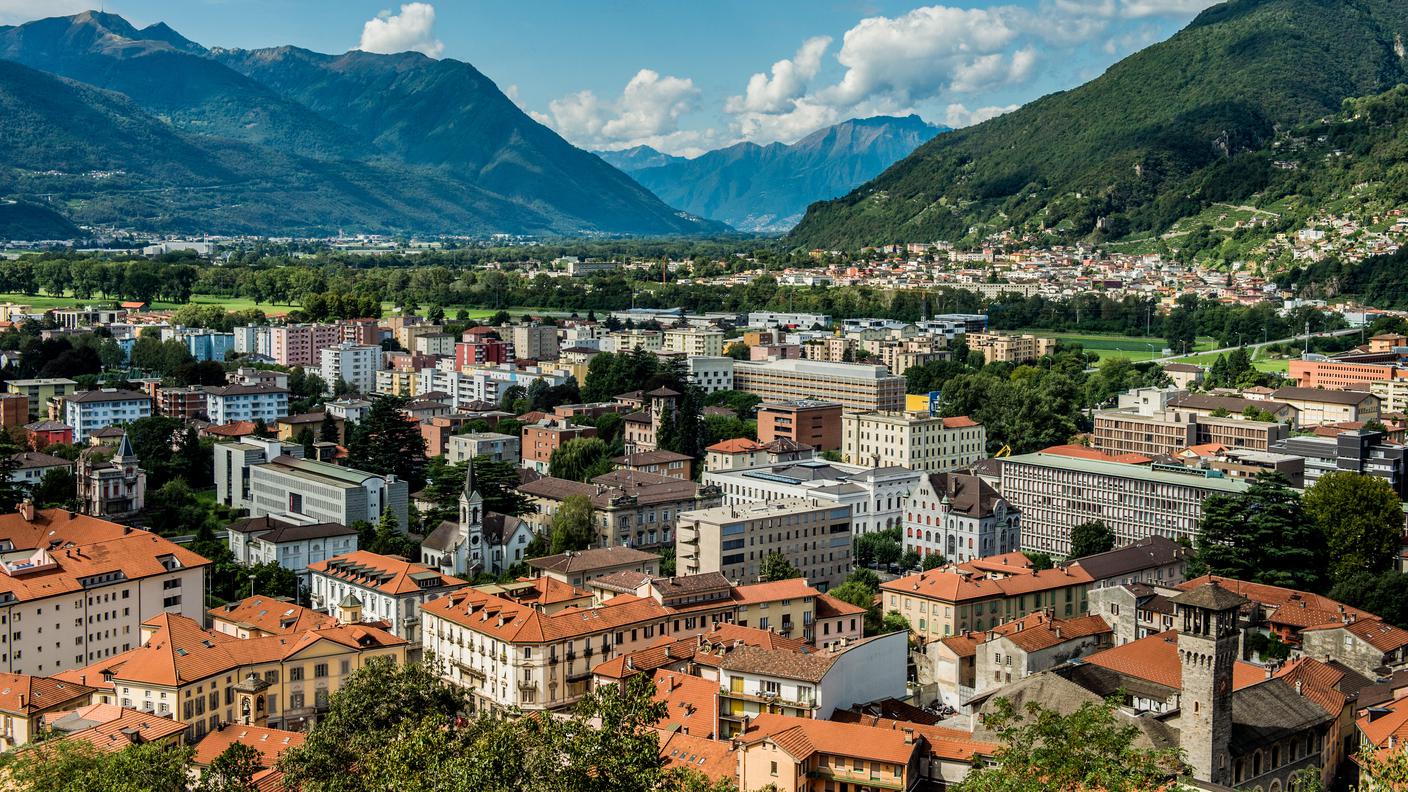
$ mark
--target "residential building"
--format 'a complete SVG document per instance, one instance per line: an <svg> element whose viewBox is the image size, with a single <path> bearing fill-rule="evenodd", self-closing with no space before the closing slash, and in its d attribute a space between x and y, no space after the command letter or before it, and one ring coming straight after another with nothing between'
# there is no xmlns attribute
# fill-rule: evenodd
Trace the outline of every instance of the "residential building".
<svg viewBox="0 0 1408 792"><path fill-rule="evenodd" d="M280 365L309 367L321 364L321 350L341 342L341 332L339 326L324 324L312 324L310 325L284 325L270 328L270 349L268 354Z"/></svg>
<svg viewBox="0 0 1408 792"><path fill-rule="evenodd" d="M63 398L64 422L74 428L74 441L81 444L87 441L90 433L105 427L126 424L152 415L153 402L151 397L134 391L111 388L104 388L74 394Z"/></svg>
<svg viewBox="0 0 1408 792"><path fill-rule="evenodd" d="M1408 669L1408 630L1389 624L1378 618L1353 618L1327 624L1309 626L1301 629L1301 648L1307 657L1330 658L1371 679L1380 679Z"/></svg>
<svg viewBox="0 0 1408 792"><path fill-rule="evenodd" d="M916 639L926 643L950 636L983 631L1041 610L1049 609L1053 618L1069 619L1086 613L1091 577L1077 565L1038 571L1022 554L1014 554L1009 563L995 564L988 570L969 564L936 568L881 584L882 609L887 612L896 611L906 618Z"/></svg>
<svg viewBox="0 0 1408 792"><path fill-rule="evenodd" d="M703 483L719 487L726 505L738 505L786 499L804 499L817 504L844 507L850 510L851 528L856 535L902 527L905 499L912 493L924 474L895 466L871 468L816 459L795 462L786 462L745 469L706 471L702 478Z"/></svg>
<svg viewBox="0 0 1408 792"><path fill-rule="evenodd" d="M1189 562L1193 554L1189 548L1164 536L1154 535L1104 552L1084 556L1076 559L1084 570L1091 576L1093 589L1141 583L1152 586L1168 586L1183 582Z"/></svg>
<svg viewBox="0 0 1408 792"><path fill-rule="evenodd" d="M553 361L559 358L559 342L556 327L535 324L516 325L511 328L511 341L513 345L513 353L516 358L540 361Z"/></svg>
<svg viewBox="0 0 1408 792"><path fill-rule="evenodd" d="M719 357L723 355L724 345L724 331L716 329L687 327L689 328L672 328L664 330L662 351L682 354L688 357Z"/></svg>
<svg viewBox="0 0 1408 792"><path fill-rule="evenodd" d="M1169 378L1175 388L1182 390L1187 390L1202 384L1206 374L1205 369L1200 365L1185 363L1169 363L1163 365L1162 369Z"/></svg>
<svg viewBox="0 0 1408 792"><path fill-rule="evenodd" d="M774 714L764 714L751 721L738 736L738 777L741 788L752 790L771 786L781 792L822 792L833 789L880 789L910 791L918 788L924 779L920 769L920 757L926 742L912 730L880 729L860 724L825 721Z"/></svg>
<svg viewBox="0 0 1408 792"><path fill-rule="evenodd" d="M688 512L680 515L675 538L675 547L678 569L685 574L719 572L733 581L755 581L760 578L762 561L772 553L779 553L802 573L803 577L824 592L841 583L852 568L851 509L799 499L787 499L765 502L740 504Z"/></svg>
<svg viewBox="0 0 1408 792"><path fill-rule="evenodd" d="M454 355L456 342L453 335L441 332L417 335L414 339L414 344L412 348L415 354L438 357Z"/></svg>
<svg viewBox="0 0 1408 792"><path fill-rule="evenodd" d="M1298 418L1300 426L1312 426L1344 422L1360 422L1377 421L1380 416L1379 397L1368 391L1367 387L1360 390L1330 390L1314 388L1282 387L1271 394L1272 399L1295 408L1299 411Z"/></svg>
<svg viewBox="0 0 1408 792"><path fill-rule="evenodd" d="M522 427L521 442L522 466L543 475L548 474L552 453L564 443L572 439L596 437L595 427L575 425L561 419L546 418L538 423Z"/></svg>
<svg viewBox="0 0 1408 792"><path fill-rule="evenodd" d="M614 469L660 475L685 481L692 481L693 458L676 452L656 449L652 451L644 451L613 458Z"/></svg>
<svg viewBox="0 0 1408 792"><path fill-rule="evenodd" d="M285 388L261 384L249 385L233 384L224 386L207 388L207 410L212 423L223 424L239 421L262 421L267 425L273 425L278 419L288 415L289 391Z"/></svg>
<svg viewBox="0 0 1408 792"><path fill-rule="evenodd" d="M341 342L320 350L321 375L331 392L337 383L344 382L356 389L358 393L369 394L375 391L376 373L381 367L382 350L379 346L361 345L348 342Z"/></svg>
<svg viewBox="0 0 1408 792"><path fill-rule="evenodd" d="M594 580L624 572L632 572L651 577L658 577L660 558L658 554L645 552L624 546L603 546L580 551L571 551L555 555L529 559L528 563L536 576L550 578L579 589L588 585Z"/></svg>
<svg viewBox="0 0 1408 792"><path fill-rule="evenodd" d="M983 425L965 416L947 417L901 413L862 412L845 414L841 419L841 456L848 463L877 466L899 466L926 472L941 472L968 467L986 458L986 432Z"/></svg>
<svg viewBox="0 0 1408 792"><path fill-rule="evenodd" d="M0 393L0 428L7 429L12 429L29 423L29 398L23 393Z"/></svg>
<svg viewBox="0 0 1408 792"><path fill-rule="evenodd" d="M7 750L25 745L48 729L46 722L54 715L89 705L96 689L52 677L23 674L0 673L0 748Z"/></svg>
<svg viewBox="0 0 1408 792"><path fill-rule="evenodd" d="M413 645L421 645L421 608L426 604L468 585L466 581L440 573L428 567L398 557L381 555L363 549L308 565L311 574L310 597L313 608L332 614L349 609L360 615L359 621L383 621L390 625L389 631Z"/></svg>
<svg viewBox="0 0 1408 792"><path fill-rule="evenodd" d="M1002 461L1000 493L1022 513L1022 548L1062 555L1069 553L1071 532L1078 524L1100 520L1115 533L1117 545L1131 543L1155 535L1194 541L1201 518L1201 503L1212 494L1237 494L1245 490L1249 483L1194 470L1180 471L1167 466L1150 466L1040 452L1006 458Z"/></svg>
<svg viewBox="0 0 1408 792"><path fill-rule="evenodd" d="M8 476L8 480L30 491L41 482L50 471L73 471L74 462L41 452L29 451L12 454L11 458L16 463L16 467Z"/></svg>
<svg viewBox="0 0 1408 792"><path fill-rule="evenodd" d="M6 547L6 558L0 565L0 624L6 625L5 641L0 643L0 668L11 674L49 675L116 655L139 645L142 621L165 611L199 619L203 612L205 559L160 536L75 512L58 509L37 510L27 502L16 513L0 515L0 546Z"/></svg>
<svg viewBox="0 0 1408 792"><path fill-rule="evenodd" d="M43 421L24 425L30 449L41 450L55 444L71 444L73 440L73 428L66 424L54 421Z"/></svg>
<svg viewBox="0 0 1408 792"><path fill-rule="evenodd" d="M1380 399L1380 413L1408 413L1408 378L1402 379L1391 379L1377 380L1368 384L1369 391Z"/></svg>
<svg viewBox="0 0 1408 792"><path fill-rule="evenodd" d="M815 450L810 446L787 440L778 440L764 444L745 438L734 438L716 443L706 448L705 469L709 471L724 471L767 466L787 462L810 460L815 457Z"/></svg>
<svg viewBox="0 0 1408 792"><path fill-rule="evenodd" d="M384 476L324 462L283 455L250 466L246 475L250 493L249 514L255 517L270 515L281 517L290 516L299 521L348 525L361 521L377 524L384 515L391 515L404 533L408 526L408 487L406 482L391 474Z"/></svg>
<svg viewBox="0 0 1408 792"><path fill-rule="evenodd" d="M734 388L757 395L766 402L795 400L799 398L839 403L846 411L899 411L904 407L905 377L892 374L883 366L851 363L835 363L795 359L768 361L738 361L734 368Z"/></svg>
<svg viewBox="0 0 1408 792"><path fill-rule="evenodd" d="M446 456L449 462L456 464L478 457L487 457L492 461L507 461L517 465L521 459L521 441L519 437L492 432L473 433L452 435L448 438Z"/></svg>
<svg viewBox="0 0 1408 792"><path fill-rule="evenodd" d="M80 454L75 468L76 496L80 511L91 516L118 521L131 521L139 515L145 504L147 474L141 467L128 436L124 431L116 446L98 444L85 449Z"/></svg>
<svg viewBox="0 0 1408 792"><path fill-rule="evenodd" d="M730 357L716 356L698 356L688 358L686 362L690 382L707 393L734 389L734 359Z"/></svg>
<svg viewBox="0 0 1408 792"><path fill-rule="evenodd" d="M205 387L197 385L182 387L161 388L157 390L157 408L161 415L185 420L202 419L207 416L207 395Z"/></svg>
<svg viewBox="0 0 1408 792"><path fill-rule="evenodd" d="M558 506L569 496L580 495L589 498L592 504L595 533L594 543L604 547L656 548L673 545L677 517L681 512L721 505L722 499L719 487L657 474L627 470L613 470L586 483L544 476L520 485L519 492L529 497L536 510L524 516L539 532L547 531Z"/></svg>
<svg viewBox="0 0 1408 792"><path fill-rule="evenodd" d="M303 586L309 583L308 565L336 556L356 551L358 547L358 533L356 529L341 523L302 522L266 515L241 519L228 526L228 544L236 562L247 565L274 563L295 573Z"/></svg>
<svg viewBox="0 0 1408 792"><path fill-rule="evenodd" d="M905 501L903 547L918 553L921 558L936 554L949 561L960 562L1019 551L1021 541L1021 513L1006 502L994 488L975 475L958 473L930 473L921 477Z"/></svg>
<svg viewBox="0 0 1408 792"><path fill-rule="evenodd" d="M1339 471L1351 471L1383 478L1401 499L1408 498L1408 450L1404 446L1387 443L1385 432L1364 429L1341 431L1336 437L1300 436L1287 438L1272 448L1273 452L1304 458L1304 486L1311 487L1323 474Z"/></svg>
<svg viewBox="0 0 1408 792"><path fill-rule="evenodd" d="M26 396L28 400L28 412L31 418L42 419L45 414L45 407L52 399L68 396L75 393L77 384L74 380L63 378L34 378L11 380L5 383L8 392Z"/></svg>
<svg viewBox="0 0 1408 792"><path fill-rule="evenodd" d="M186 345L189 352L196 361L209 361L222 362L226 359L227 353L232 352L235 346L235 337L233 332L219 332L207 330L187 331L179 336Z"/></svg>
<svg viewBox="0 0 1408 792"><path fill-rule="evenodd" d="M842 406L838 403L804 399L792 401L767 403L760 405L757 410L757 433L759 442L766 444L780 439L808 445L818 451L839 451L842 447Z"/></svg>
<svg viewBox="0 0 1408 792"><path fill-rule="evenodd" d="M494 337L478 337L473 340L466 340L456 344L454 353L456 369L463 370L469 367L487 365L514 364L516 358L516 351L514 345Z"/></svg>
<svg viewBox="0 0 1408 792"><path fill-rule="evenodd" d="M289 597L273 597L257 595L211 608L207 613L210 630L242 639L256 638L277 635L300 634L309 629L322 629L336 626L339 622L336 617L296 604Z"/></svg>
<svg viewBox="0 0 1408 792"><path fill-rule="evenodd" d="M1029 335L1013 335L994 333L969 333L964 337L970 350L981 351L986 363L1003 362L1019 363L1038 359L1053 354L1057 343L1055 339Z"/></svg>
<svg viewBox="0 0 1408 792"><path fill-rule="evenodd" d="M99 689L95 697L105 704L140 710L149 718L153 715L180 719L187 741L195 742L211 732L248 726L300 729L313 727L330 706L331 697L368 661L384 658L401 665L407 661L407 642L372 625L344 624L290 634L241 639L219 632L202 629L196 619L164 612L141 623L141 643L128 651L61 674L62 679L77 681Z"/></svg>
<svg viewBox="0 0 1408 792"><path fill-rule="evenodd" d="M1099 615L1078 616L1066 619L1053 618L1048 611L1043 610L989 629L976 647L973 692L978 694L1004 686L1059 665L1111 647L1112 629Z"/></svg>

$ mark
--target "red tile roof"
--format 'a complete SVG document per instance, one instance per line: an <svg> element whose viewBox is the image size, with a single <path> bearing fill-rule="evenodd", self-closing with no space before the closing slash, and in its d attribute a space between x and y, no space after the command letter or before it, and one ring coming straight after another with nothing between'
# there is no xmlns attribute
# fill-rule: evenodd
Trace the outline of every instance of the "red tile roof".
<svg viewBox="0 0 1408 792"><path fill-rule="evenodd" d="M291 748L301 746L306 740L306 733L254 726L231 724L210 732L196 744L193 761L196 765L207 766L217 757L235 743L244 744L258 751L260 755L260 765L264 768L272 768L284 752Z"/></svg>

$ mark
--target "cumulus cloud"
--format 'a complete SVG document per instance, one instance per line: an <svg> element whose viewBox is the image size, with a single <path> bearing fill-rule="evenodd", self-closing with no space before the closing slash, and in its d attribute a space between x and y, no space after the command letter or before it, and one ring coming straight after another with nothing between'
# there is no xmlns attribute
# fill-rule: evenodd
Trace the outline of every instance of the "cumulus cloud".
<svg viewBox="0 0 1408 792"><path fill-rule="evenodd" d="M830 37L821 36L807 39L792 59L782 59L773 64L770 77L768 73L755 73L749 80L744 95L730 97L725 104L726 113L775 113L790 109L797 98L803 95L820 69L822 57L832 41Z"/></svg>
<svg viewBox="0 0 1408 792"><path fill-rule="evenodd" d="M1155 16L1191 16L1222 1L1220 0L1122 0L1122 12L1125 16L1137 18Z"/></svg>
<svg viewBox="0 0 1408 792"><path fill-rule="evenodd" d="M435 38L432 31L436 16L434 7L430 3L412 2L400 5L399 13L394 14L389 10L383 10L376 17L365 22L357 49L369 52L386 54L413 51L419 52L433 58L438 58L444 49L443 43Z"/></svg>
<svg viewBox="0 0 1408 792"><path fill-rule="evenodd" d="M952 103L947 106L943 123L954 128L959 128L974 125L1017 109L1020 105L1015 104L1004 106L990 106L977 108L971 110L961 103Z"/></svg>
<svg viewBox="0 0 1408 792"><path fill-rule="evenodd" d="M533 113L534 118L552 127L565 137L581 146L598 149L624 148L642 144L679 150L703 133L684 133L679 128L679 119L697 107L699 92L691 79L665 75L644 67L631 78L618 99L604 100L589 89L566 95L549 103L548 113Z"/></svg>

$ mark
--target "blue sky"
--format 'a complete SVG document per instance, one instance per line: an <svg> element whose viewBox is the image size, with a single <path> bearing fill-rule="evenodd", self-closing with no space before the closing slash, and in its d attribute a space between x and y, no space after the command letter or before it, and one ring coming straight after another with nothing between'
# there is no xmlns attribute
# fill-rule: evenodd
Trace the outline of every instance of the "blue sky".
<svg viewBox="0 0 1408 792"><path fill-rule="evenodd" d="M936 4L884 0L710 0L701 3L672 0L432 0L410 3L358 0L107 0L103 6L141 26L160 20L204 45L248 48L292 44L324 52L414 50L473 63L533 115L582 147L616 149L643 143L686 156L741 140L790 142L815 129L850 117L915 112L931 121L959 127L977 122L1050 92L1079 85L1138 48L1169 36L1214 0L973 0ZM84 9L94 0L0 0L0 25Z"/></svg>

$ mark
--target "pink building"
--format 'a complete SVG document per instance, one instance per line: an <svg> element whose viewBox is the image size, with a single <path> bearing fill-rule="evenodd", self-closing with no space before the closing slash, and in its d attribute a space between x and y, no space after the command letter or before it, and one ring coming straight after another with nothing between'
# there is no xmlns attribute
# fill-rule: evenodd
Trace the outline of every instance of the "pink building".
<svg viewBox="0 0 1408 792"><path fill-rule="evenodd" d="M270 353L277 363L288 366L311 366L320 365L320 357L322 349L334 346L341 341L342 329L339 325L312 324L306 325L278 326L271 328L270 341Z"/></svg>

